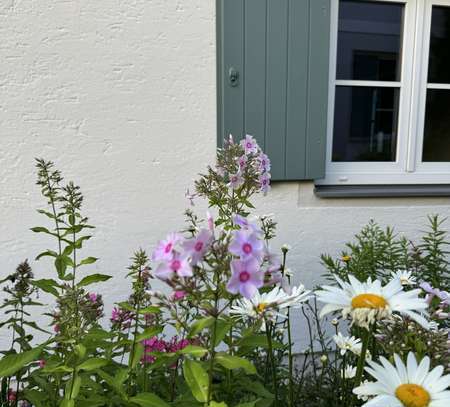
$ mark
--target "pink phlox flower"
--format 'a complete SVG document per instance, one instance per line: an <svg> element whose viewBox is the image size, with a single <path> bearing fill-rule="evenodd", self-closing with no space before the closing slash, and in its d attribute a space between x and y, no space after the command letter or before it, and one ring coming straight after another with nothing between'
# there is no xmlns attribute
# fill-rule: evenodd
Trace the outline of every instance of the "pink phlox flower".
<svg viewBox="0 0 450 407"><path fill-rule="evenodd" d="M174 251L178 243L182 241L183 239L181 235L177 233L170 233L165 240L160 241L157 246L153 253L152 258L154 261L158 261L167 260L171 259Z"/></svg>
<svg viewBox="0 0 450 407"><path fill-rule="evenodd" d="M265 173L270 171L271 167L271 162L269 158L266 154L262 153L258 156L259 170L261 173Z"/></svg>
<svg viewBox="0 0 450 407"><path fill-rule="evenodd" d="M233 189L237 189L244 184L244 180L240 171L239 169L238 172L234 174L230 174L228 186L232 188Z"/></svg>
<svg viewBox="0 0 450 407"><path fill-rule="evenodd" d="M8 389L7 397L7 401L10 402L15 402L17 399L17 392L11 389Z"/></svg>
<svg viewBox="0 0 450 407"><path fill-rule="evenodd" d="M229 250L233 255L238 256L242 259L254 258L261 261L264 255L263 250L263 243L257 234L251 231L247 230L238 230L233 232L233 238L229 246Z"/></svg>
<svg viewBox="0 0 450 407"><path fill-rule="evenodd" d="M177 252L173 252L171 258L159 264L155 271L155 276L162 280L168 280L175 276L182 277L191 277L193 274L191 266L189 263L188 255L185 253L181 254Z"/></svg>
<svg viewBox="0 0 450 407"><path fill-rule="evenodd" d="M242 229L248 230L258 234L262 234L262 231L259 225L255 222L250 221L249 219L238 214L236 214L232 217L234 225L238 225Z"/></svg>
<svg viewBox="0 0 450 407"><path fill-rule="evenodd" d="M265 173L261 175L258 180L260 187L260 191L266 194L270 191L270 182L271 176L269 173Z"/></svg>
<svg viewBox="0 0 450 407"><path fill-rule="evenodd" d="M213 235L214 233L215 225L213 216L212 215L208 210L206 213L207 222L208 226L208 228Z"/></svg>
<svg viewBox="0 0 450 407"><path fill-rule="evenodd" d="M211 244L213 237L211 232L206 229L202 229L194 238L188 239L183 242L183 247L187 255L191 257L191 264L196 265L203 257L209 248Z"/></svg>
<svg viewBox="0 0 450 407"><path fill-rule="evenodd" d="M240 170L242 171L246 168L248 160L248 157L245 155L243 155L239 157L238 156L237 161L238 165Z"/></svg>
<svg viewBox="0 0 450 407"><path fill-rule="evenodd" d="M183 349L189 345L190 345L190 341L188 339L184 339L178 340L178 336L174 336L168 344L167 342L167 352L174 353Z"/></svg>
<svg viewBox="0 0 450 407"><path fill-rule="evenodd" d="M260 263L254 258L250 258L244 261L240 260L235 260L231 261L232 276L227 285L227 290L234 295L238 293L250 300L253 296L264 283L264 273L260 271Z"/></svg>
<svg viewBox="0 0 450 407"><path fill-rule="evenodd" d="M242 140L241 140L240 144L243 148L246 155L252 154L256 154L258 151L258 145L255 139L250 135L246 135L244 139Z"/></svg>
<svg viewBox="0 0 450 407"><path fill-rule="evenodd" d="M174 291L170 297L172 301L178 301L184 298L187 294L186 292L182 290L177 290L179 291Z"/></svg>
<svg viewBox="0 0 450 407"><path fill-rule="evenodd" d="M89 293L88 296L89 296L89 300L93 303L97 302L98 295L95 293Z"/></svg>
<svg viewBox="0 0 450 407"><path fill-rule="evenodd" d="M38 362L38 364L40 368L44 368L46 365L46 361L44 359L40 359Z"/></svg>

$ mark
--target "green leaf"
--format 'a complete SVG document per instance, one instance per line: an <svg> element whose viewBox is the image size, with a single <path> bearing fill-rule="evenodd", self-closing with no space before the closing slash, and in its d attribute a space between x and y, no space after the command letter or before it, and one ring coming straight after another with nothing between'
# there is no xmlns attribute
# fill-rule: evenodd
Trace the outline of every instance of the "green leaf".
<svg viewBox="0 0 450 407"><path fill-rule="evenodd" d="M266 335L252 335L243 338L239 341L237 345L240 347L244 348L245 347L252 348L252 350L257 347L268 348L268 344L267 337ZM273 341L272 345L274 349L276 349L283 348L283 344L277 341Z"/></svg>
<svg viewBox="0 0 450 407"><path fill-rule="evenodd" d="M211 401L209 405L209 407L228 407L228 405L224 402L222 402L218 403L220 402Z"/></svg>
<svg viewBox="0 0 450 407"><path fill-rule="evenodd" d="M63 399L60 404L59 407L74 407L75 405L75 404L74 400Z"/></svg>
<svg viewBox="0 0 450 407"><path fill-rule="evenodd" d="M39 280L32 281L32 284L37 287L41 289L43 291L52 294L57 297L59 294L58 290L55 288L60 286L55 280L51 279L41 279Z"/></svg>
<svg viewBox="0 0 450 407"><path fill-rule="evenodd" d="M176 353L190 355L194 357L202 357L208 352L205 348L198 346L193 345L189 345Z"/></svg>
<svg viewBox="0 0 450 407"><path fill-rule="evenodd" d="M223 320L224 319L218 319L216 328L215 345L216 346L218 346L222 341L225 337L226 335L229 331L232 325L231 322Z"/></svg>
<svg viewBox="0 0 450 407"><path fill-rule="evenodd" d="M144 392L146 393L140 393L135 396L130 398L130 401L143 407L169 407L169 404L168 404L156 395L152 393Z"/></svg>
<svg viewBox="0 0 450 407"><path fill-rule="evenodd" d="M139 314L145 314L160 313L161 311L161 309L159 307L155 306L150 306L140 309Z"/></svg>
<svg viewBox="0 0 450 407"><path fill-rule="evenodd" d="M91 358L77 366L77 370L79 370L90 371L95 370L107 365L109 363L107 359L99 358Z"/></svg>
<svg viewBox="0 0 450 407"><path fill-rule="evenodd" d="M106 281L112 278L112 276L100 274L93 274L83 278L76 286L81 287L89 285L94 283Z"/></svg>
<svg viewBox="0 0 450 407"><path fill-rule="evenodd" d="M225 368L230 370L234 369L238 369L240 368L244 369L247 374L256 374L256 369L252 363L248 360L240 357L227 354L223 352L221 352L216 355L215 361L221 365Z"/></svg>
<svg viewBox="0 0 450 407"><path fill-rule="evenodd" d="M158 334L162 331L162 327L153 327L145 329L142 333L141 333L136 336L136 342L140 342L146 339L148 339Z"/></svg>
<svg viewBox="0 0 450 407"><path fill-rule="evenodd" d="M130 366L133 368L137 365L141 358L144 353L144 346L140 343L136 343L134 349L134 351L132 357Z"/></svg>
<svg viewBox="0 0 450 407"><path fill-rule="evenodd" d="M85 236L83 236L76 240L74 244L75 248L80 249L81 249L84 241L88 240L93 236L87 235Z"/></svg>
<svg viewBox="0 0 450 407"><path fill-rule="evenodd" d="M256 400L249 402L241 403L236 406L237 407L255 407L257 402L258 402L262 399L256 399Z"/></svg>
<svg viewBox="0 0 450 407"><path fill-rule="evenodd" d="M65 260L65 256L60 256L58 255L55 260L55 267L57 271L59 277L61 280L64 276L67 268L67 264Z"/></svg>
<svg viewBox="0 0 450 407"><path fill-rule="evenodd" d="M56 252L49 250L46 251L41 253L37 256L35 260L39 260L43 257L49 256L50 257L56 257L59 255Z"/></svg>
<svg viewBox="0 0 450 407"><path fill-rule="evenodd" d="M212 317L205 317L194 322L191 327L189 334L190 337L195 336L198 334L204 329L210 326L214 323L214 318Z"/></svg>
<svg viewBox="0 0 450 407"><path fill-rule="evenodd" d="M43 227L34 227L30 229L32 230L30 231L33 231L35 233L41 233L52 234L52 232L50 232L47 228Z"/></svg>
<svg viewBox="0 0 450 407"><path fill-rule="evenodd" d="M188 359L184 361L183 368L183 373L186 381L189 386L194 397L200 402L206 402L208 397L208 392L209 380L207 372L203 369L200 363Z"/></svg>
<svg viewBox="0 0 450 407"><path fill-rule="evenodd" d="M81 266L82 265L86 265L95 263L98 259L99 258L92 257L88 257L84 259L77 265Z"/></svg>
<svg viewBox="0 0 450 407"><path fill-rule="evenodd" d="M11 376L15 374L19 370L30 363L38 358L42 351L42 347L38 347L22 353L18 354L11 354L4 357L0 360L0 377Z"/></svg>

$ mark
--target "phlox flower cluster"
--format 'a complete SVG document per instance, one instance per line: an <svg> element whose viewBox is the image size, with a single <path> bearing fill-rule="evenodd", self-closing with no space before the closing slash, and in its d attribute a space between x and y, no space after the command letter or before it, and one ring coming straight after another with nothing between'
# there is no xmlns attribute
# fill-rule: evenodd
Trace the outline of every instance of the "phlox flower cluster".
<svg viewBox="0 0 450 407"><path fill-rule="evenodd" d="M166 341L156 336L142 341L142 345L144 346L144 353L141 359L141 362L146 363L154 363L156 359L155 353L174 353L183 349L192 343L192 341L187 339L180 339L176 336L172 337L170 341Z"/></svg>
<svg viewBox="0 0 450 407"><path fill-rule="evenodd" d="M245 184L245 172L250 171L255 172L260 191L266 194L270 189L271 173L270 175L271 163L269 157L262 151L253 136L247 135L240 141L239 146L241 149L241 155L236 160L236 167L229 175L229 181L228 186L234 190L237 190ZM234 141L231 135L229 139L229 144L234 145Z"/></svg>

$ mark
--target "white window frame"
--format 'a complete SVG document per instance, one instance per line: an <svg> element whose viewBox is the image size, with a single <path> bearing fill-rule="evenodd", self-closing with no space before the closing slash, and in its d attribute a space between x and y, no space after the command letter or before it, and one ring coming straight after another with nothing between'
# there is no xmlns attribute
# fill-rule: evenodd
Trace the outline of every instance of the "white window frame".
<svg viewBox="0 0 450 407"><path fill-rule="evenodd" d="M401 47L401 82L336 80L338 34L339 0L331 0L331 22L330 63L327 135L326 175L323 180L318 180L316 184L328 185L387 184L450 184L450 162L421 162L425 121L426 93L428 88L450 89L450 84L427 84L429 50L431 29L432 7L436 5L450 6L450 0L366 0L381 3L405 4L403 31L403 39ZM398 115L396 160L392 162L332 162L332 151L336 85L387 87L400 88L399 111Z"/></svg>

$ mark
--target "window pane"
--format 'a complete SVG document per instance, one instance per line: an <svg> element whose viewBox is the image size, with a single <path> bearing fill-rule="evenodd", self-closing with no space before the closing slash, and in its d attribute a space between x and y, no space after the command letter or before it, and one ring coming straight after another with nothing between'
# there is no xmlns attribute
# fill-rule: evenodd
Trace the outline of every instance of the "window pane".
<svg viewBox="0 0 450 407"><path fill-rule="evenodd" d="M337 68L337 79L356 80L400 81L401 61L401 49L403 25L404 4L346 0L341 0L339 11L338 45Z"/></svg>
<svg viewBox="0 0 450 407"><path fill-rule="evenodd" d="M450 17L450 7L434 6L432 12L432 18L430 44L429 70L428 77L428 82L433 83L450 83Z"/></svg>
<svg viewBox="0 0 450 407"><path fill-rule="evenodd" d="M450 161L450 90L442 90L428 89L427 94L426 106L425 127L424 135L423 158L423 162L437 162Z"/></svg>
<svg viewBox="0 0 450 407"><path fill-rule="evenodd" d="M398 113L399 89L395 88L365 87L351 87L337 86L336 91L334 125L333 148L332 161L395 161L396 157L397 123Z"/></svg>

